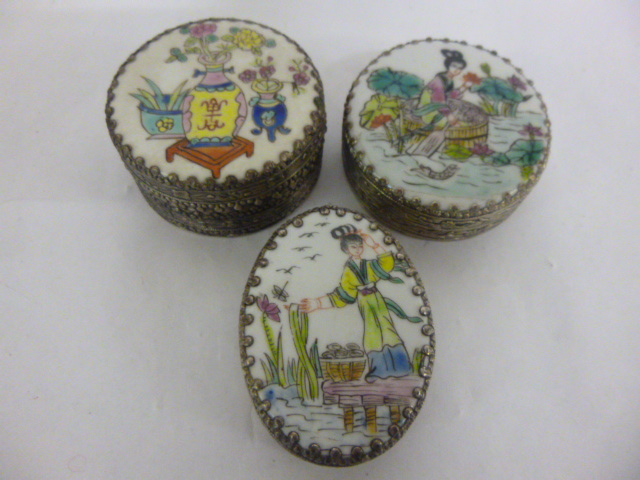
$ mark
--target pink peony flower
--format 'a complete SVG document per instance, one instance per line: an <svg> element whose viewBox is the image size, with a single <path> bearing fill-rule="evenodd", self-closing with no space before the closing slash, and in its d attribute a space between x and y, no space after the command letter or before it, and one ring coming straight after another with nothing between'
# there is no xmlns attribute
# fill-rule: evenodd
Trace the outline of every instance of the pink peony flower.
<svg viewBox="0 0 640 480"><path fill-rule="evenodd" d="M190 27L190 34L194 37L198 38L202 38L215 32L217 28L217 25L212 23L203 23L201 24L197 24Z"/></svg>
<svg viewBox="0 0 640 480"><path fill-rule="evenodd" d="M293 79L296 85L303 86L308 84L310 80L309 76L305 73L301 72L297 73L293 76Z"/></svg>
<svg viewBox="0 0 640 480"><path fill-rule="evenodd" d="M269 78L274 74L276 70L274 66L272 65L268 65L270 66L265 66L261 67L259 71L261 76L264 78Z"/></svg>
<svg viewBox="0 0 640 480"><path fill-rule="evenodd" d="M248 69L244 71L239 75L239 78L242 82L249 83L253 82L257 77L257 72L253 70Z"/></svg>

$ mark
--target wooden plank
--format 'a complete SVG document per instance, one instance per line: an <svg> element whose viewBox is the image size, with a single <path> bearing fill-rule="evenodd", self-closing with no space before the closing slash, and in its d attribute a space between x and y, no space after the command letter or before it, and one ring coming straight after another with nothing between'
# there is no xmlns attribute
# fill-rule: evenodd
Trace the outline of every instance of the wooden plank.
<svg viewBox="0 0 640 480"><path fill-rule="evenodd" d="M346 395L341 395L339 398L339 402L340 406L361 406L363 405L363 401L362 396L356 395L352 396Z"/></svg>
<svg viewBox="0 0 640 480"><path fill-rule="evenodd" d="M333 395L378 395L390 397L408 397L413 398L413 391L415 387L424 387L424 379L418 376L411 376L397 378L378 379L371 383L363 381L337 382L333 382L330 380L325 381L322 386L324 392Z"/></svg>
<svg viewBox="0 0 640 480"><path fill-rule="evenodd" d="M362 398L362 405L367 406L373 405L376 406L380 406L384 405L384 397L380 395L363 395Z"/></svg>

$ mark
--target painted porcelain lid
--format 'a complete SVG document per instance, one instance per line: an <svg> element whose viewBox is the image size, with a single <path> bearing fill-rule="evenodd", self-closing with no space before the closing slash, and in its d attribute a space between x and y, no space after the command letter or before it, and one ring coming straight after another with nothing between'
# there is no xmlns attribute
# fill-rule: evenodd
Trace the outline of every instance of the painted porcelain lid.
<svg viewBox="0 0 640 480"><path fill-rule="evenodd" d="M241 180L250 172L261 172L267 163L277 164L284 154L293 152L296 145L305 139L305 128L313 124L312 113L318 111L322 91L318 74L305 53L297 44L275 30L252 22L226 19L210 19L169 30L144 45L119 71L110 105L113 109L111 117L117 123L112 134L122 136L122 144L132 147L132 157L143 157L147 167L157 166L163 176L174 174L182 181L192 177L202 182L212 177L221 181L232 176Z"/></svg>
<svg viewBox="0 0 640 480"><path fill-rule="evenodd" d="M393 237L363 215L340 208L322 207L301 214L278 229L261 252L248 281L241 314L241 350L246 377L255 407L272 434L288 449L307 460L328 465L352 465L372 458L388 449L404 433L421 407L431 375L435 343L429 305L422 284L409 258Z"/></svg>
<svg viewBox="0 0 640 480"><path fill-rule="evenodd" d="M399 46L377 58L358 77L348 102L347 133L355 155L379 179L385 179L390 190L403 192L405 197L426 206L435 203L442 209L456 208L462 210L499 202L506 196L513 196L528 183L535 181L543 169L548 153L550 126L542 99L522 73L508 61L482 48L452 41L427 39Z"/></svg>

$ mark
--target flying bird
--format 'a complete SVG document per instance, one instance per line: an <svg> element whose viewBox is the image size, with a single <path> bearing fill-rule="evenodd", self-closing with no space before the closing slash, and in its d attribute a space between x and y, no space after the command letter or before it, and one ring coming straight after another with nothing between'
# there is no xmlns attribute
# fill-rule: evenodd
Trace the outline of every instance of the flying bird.
<svg viewBox="0 0 640 480"><path fill-rule="evenodd" d="M297 250L297 251L301 252L307 249L309 249L312 247L308 246L302 246L298 247L294 247L293 250Z"/></svg>
<svg viewBox="0 0 640 480"><path fill-rule="evenodd" d="M316 254L315 254L311 256L304 257L305 259L309 259L313 261L315 261L316 257L321 256L322 256L322 255L318 253Z"/></svg>
<svg viewBox="0 0 640 480"><path fill-rule="evenodd" d="M310 238L314 236L314 235L319 233L320 232L310 232L301 234L299 237L300 238Z"/></svg>
<svg viewBox="0 0 640 480"><path fill-rule="evenodd" d="M285 269L285 268L278 269L275 271L279 272L281 271L285 273L286 274L292 274L292 270L295 268L301 268L295 265L290 267Z"/></svg>
<svg viewBox="0 0 640 480"><path fill-rule="evenodd" d="M317 226L321 226L321 227L325 226L329 224L329 222L321 222L314 225Z"/></svg>

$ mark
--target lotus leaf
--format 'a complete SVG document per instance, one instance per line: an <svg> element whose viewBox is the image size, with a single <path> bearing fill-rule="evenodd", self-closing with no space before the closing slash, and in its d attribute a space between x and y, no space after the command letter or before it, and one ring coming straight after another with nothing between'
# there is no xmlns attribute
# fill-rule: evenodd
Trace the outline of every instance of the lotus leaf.
<svg viewBox="0 0 640 480"><path fill-rule="evenodd" d="M540 140L525 140L521 139L514 142L506 155L510 162L516 164L523 166L531 166L537 164L543 156L545 148L544 143Z"/></svg>
<svg viewBox="0 0 640 480"><path fill-rule="evenodd" d="M461 145L455 144L451 144L446 148L444 153L448 156L452 158L463 160L470 158L473 154L469 149Z"/></svg>
<svg viewBox="0 0 640 480"><path fill-rule="evenodd" d="M368 129L373 129L372 122L381 115L389 116L393 119L397 118L400 113L400 106L397 98L390 98L384 95L378 94L372 96L370 100L365 104L363 109L360 113L361 120L360 121L361 126Z"/></svg>
<svg viewBox="0 0 640 480"><path fill-rule="evenodd" d="M371 74L368 80L368 85L372 90L390 97L396 97L406 99L412 98L420 93L424 86L423 81L417 76L404 72L398 72L388 68L384 68L375 71Z"/></svg>
<svg viewBox="0 0 640 480"><path fill-rule="evenodd" d="M502 101L512 103L521 103L524 99L522 94L516 91L510 83L504 80L492 77L488 78L485 78L480 85L471 87L471 91L485 96L496 101Z"/></svg>

